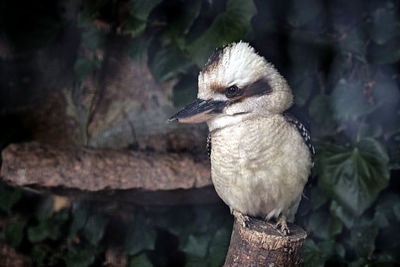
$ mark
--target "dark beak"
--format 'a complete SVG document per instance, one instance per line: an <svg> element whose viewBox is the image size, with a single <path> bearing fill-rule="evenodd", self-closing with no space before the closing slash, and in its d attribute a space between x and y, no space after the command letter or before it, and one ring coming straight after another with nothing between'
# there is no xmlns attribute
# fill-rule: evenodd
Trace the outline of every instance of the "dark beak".
<svg viewBox="0 0 400 267"><path fill-rule="evenodd" d="M199 123L204 122L219 114L221 114L223 109L228 103L228 101L218 101L210 100L196 99L194 102L186 106L180 111L171 117L168 121L173 121L177 120L182 123Z"/></svg>

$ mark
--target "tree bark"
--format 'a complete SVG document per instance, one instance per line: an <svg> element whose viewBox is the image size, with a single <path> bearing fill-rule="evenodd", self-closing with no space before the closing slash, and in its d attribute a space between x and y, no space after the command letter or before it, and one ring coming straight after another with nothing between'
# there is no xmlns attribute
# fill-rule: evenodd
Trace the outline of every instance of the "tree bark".
<svg viewBox="0 0 400 267"><path fill-rule="evenodd" d="M303 248L305 240L307 236L306 232L301 228L293 224L289 224L290 233L287 237L282 235L269 223L255 218L251 218L246 227L242 225L235 219L230 245L224 266L226 267L237 266L283 266L287 267L294 266L303 266Z"/></svg>
<svg viewBox="0 0 400 267"><path fill-rule="evenodd" d="M202 156L188 153L167 153L120 149L98 149L70 146L43 144L32 142L31 143L11 144L2 151L2 162L0 174L0 178L11 185L32 189L37 192L52 193L81 200L106 201L121 201L133 204L146 205L178 205L219 203L220 201L211 183L209 161L206 154Z"/></svg>
<svg viewBox="0 0 400 267"><path fill-rule="evenodd" d="M2 151L1 177L6 181L19 186L25 186L34 184L44 187L60 187L90 191L139 189L152 191L200 188L211 185L210 166L205 154L202 158L188 153L161 153L135 150L95 149L79 147L42 144L34 142L30 143L11 144Z"/></svg>

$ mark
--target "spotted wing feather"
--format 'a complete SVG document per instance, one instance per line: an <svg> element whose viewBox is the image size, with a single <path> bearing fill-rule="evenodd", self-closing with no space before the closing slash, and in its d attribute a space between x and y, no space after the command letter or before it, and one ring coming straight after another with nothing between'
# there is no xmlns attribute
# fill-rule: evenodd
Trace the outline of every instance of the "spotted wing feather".
<svg viewBox="0 0 400 267"><path fill-rule="evenodd" d="M209 158L211 155L211 134L209 133L207 137L207 146L206 144L207 151Z"/></svg>
<svg viewBox="0 0 400 267"><path fill-rule="evenodd" d="M286 120L294 126L295 126L298 131L303 139L308 148L310 152L312 163L313 165L314 163L315 154L316 154L314 146L312 144L311 139L310 132L297 118L290 114L287 114L286 112L285 116Z"/></svg>

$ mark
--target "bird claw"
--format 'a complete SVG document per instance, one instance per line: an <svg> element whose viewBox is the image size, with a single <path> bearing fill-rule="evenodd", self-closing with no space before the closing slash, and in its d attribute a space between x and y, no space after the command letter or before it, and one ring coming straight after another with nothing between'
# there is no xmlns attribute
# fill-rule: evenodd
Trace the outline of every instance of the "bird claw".
<svg viewBox="0 0 400 267"><path fill-rule="evenodd" d="M248 227L249 217L247 215L243 215L243 214L235 210L231 210L232 215L235 217L239 224L241 224L244 228Z"/></svg>
<svg viewBox="0 0 400 267"><path fill-rule="evenodd" d="M288 236L290 233L290 231L286 221L286 217L281 215L281 217L280 215L277 222L274 226L274 228L284 236Z"/></svg>

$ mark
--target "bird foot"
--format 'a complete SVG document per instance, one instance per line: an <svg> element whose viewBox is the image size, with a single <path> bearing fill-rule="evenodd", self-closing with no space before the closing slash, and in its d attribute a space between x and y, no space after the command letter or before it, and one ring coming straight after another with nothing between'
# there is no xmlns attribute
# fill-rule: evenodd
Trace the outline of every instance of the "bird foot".
<svg viewBox="0 0 400 267"><path fill-rule="evenodd" d="M234 210L231 210L232 215L235 217L239 224L240 224L244 227L248 227L249 217L246 215L244 215L238 211Z"/></svg>
<svg viewBox="0 0 400 267"><path fill-rule="evenodd" d="M290 234L290 230L289 229L286 221L286 217L282 215L280 216L279 216L276 224L274 225L273 225L276 230L284 236L286 236Z"/></svg>

